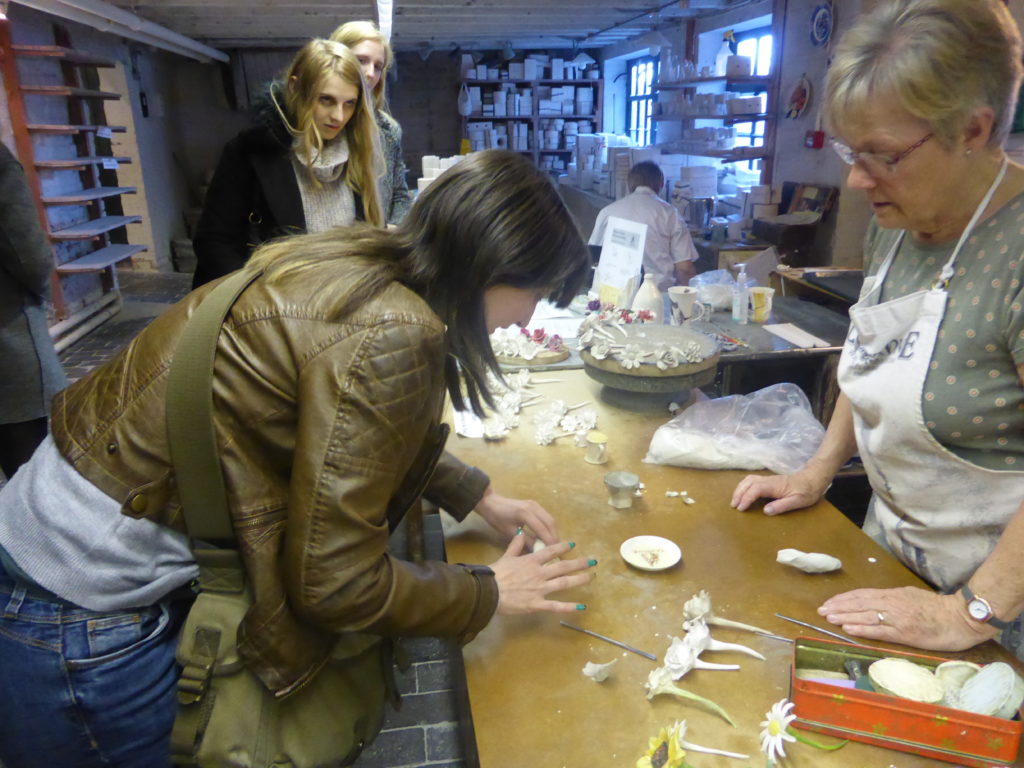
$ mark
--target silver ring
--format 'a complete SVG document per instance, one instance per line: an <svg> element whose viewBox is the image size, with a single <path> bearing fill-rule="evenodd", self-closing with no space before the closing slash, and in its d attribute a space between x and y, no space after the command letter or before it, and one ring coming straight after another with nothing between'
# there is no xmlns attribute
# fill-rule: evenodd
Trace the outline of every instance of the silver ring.
<svg viewBox="0 0 1024 768"><path fill-rule="evenodd" d="M880 611L876 612L879 626L880 625L885 624L885 618L886 618L884 613Z"/></svg>

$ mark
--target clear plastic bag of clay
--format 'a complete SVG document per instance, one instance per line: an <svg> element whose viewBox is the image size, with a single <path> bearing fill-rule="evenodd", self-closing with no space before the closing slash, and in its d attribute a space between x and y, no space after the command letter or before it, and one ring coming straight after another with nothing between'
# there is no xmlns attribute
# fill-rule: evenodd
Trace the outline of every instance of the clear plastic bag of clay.
<svg viewBox="0 0 1024 768"><path fill-rule="evenodd" d="M824 437L825 429L813 416L807 396L796 384L782 383L770 386L748 395L734 395L695 403L656 430L644 461L648 463L704 469L765 469L782 474L794 473L814 454Z"/></svg>
<svg viewBox="0 0 1024 768"><path fill-rule="evenodd" d="M735 284L735 280L728 270L718 269L699 274L690 279L689 285L698 289L697 300L702 304L708 305L714 310L725 310L731 308L732 298L732 289Z"/></svg>

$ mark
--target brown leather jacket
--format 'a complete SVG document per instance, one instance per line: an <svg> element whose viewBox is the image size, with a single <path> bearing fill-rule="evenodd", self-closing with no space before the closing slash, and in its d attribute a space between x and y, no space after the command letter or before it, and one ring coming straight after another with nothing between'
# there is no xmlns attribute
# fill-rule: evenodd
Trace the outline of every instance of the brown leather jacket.
<svg viewBox="0 0 1024 768"><path fill-rule="evenodd" d="M477 504L488 484L487 476L442 453L446 431L439 425L444 397L445 326L419 296L395 282L352 314L340 314L335 298L321 290L320 267L269 283L261 276L237 299L220 335L214 373L215 426L231 509L254 601L239 631L239 647L247 664L275 694L285 696L305 684L323 664L339 632L363 632L388 636L447 635L466 642L488 622L498 603L494 578L440 562L416 564L392 558L385 552L390 531L421 493L461 519ZM59 395L54 402L51 427L58 448L83 476L120 503L124 514L184 529L167 447L164 395L170 361L183 324L216 282L195 291L156 320L112 360Z"/></svg>

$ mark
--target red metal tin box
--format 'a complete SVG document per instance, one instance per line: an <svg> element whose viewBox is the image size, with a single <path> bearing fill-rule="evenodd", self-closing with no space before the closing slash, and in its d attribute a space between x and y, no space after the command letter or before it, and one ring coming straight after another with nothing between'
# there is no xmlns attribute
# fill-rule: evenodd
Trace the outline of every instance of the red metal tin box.
<svg viewBox="0 0 1024 768"><path fill-rule="evenodd" d="M793 666L791 670L791 697L797 719L794 723L796 727L977 768L1011 765L1015 761L1024 724L1020 710L1013 720L980 715L943 706L922 703L889 695L843 687L796 677L796 669L815 669L844 673L844 661L851 659L861 662L865 675L871 662L886 657L901 657L931 669L948 659L798 636L794 644Z"/></svg>

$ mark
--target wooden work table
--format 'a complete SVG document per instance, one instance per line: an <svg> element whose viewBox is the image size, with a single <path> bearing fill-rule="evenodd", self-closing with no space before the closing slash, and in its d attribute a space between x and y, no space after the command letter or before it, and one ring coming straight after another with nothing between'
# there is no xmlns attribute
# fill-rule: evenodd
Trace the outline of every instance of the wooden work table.
<svg viewBox="0 0 1024 768"><path fill-rule="evenodd" d="M742 665L739 671L691 671L677 685L714 700L734 717L737 729L697 704L662 695L649 702L642 683L659 664L559 625L561 618L662 657L673 635L682 636L683 603L702 588L709 591L715 613L760 626L783 637L821 636L774 617L776 612L822 626L830 626L814 611L827 597L852 588L921 585L921 581L867 537L828 503L777 517L763 516L760 505L745 513L729 508L730 495L744 472L690 470L641 463L651 437L668 414L623 412L600 402L600 387L581 371L558 371L534 377L563 379L562 383L538 385L537 391L572 404L589 400L599 413L598 428L608 435L609 463L591 466L568 437L544 447L535 444L527 408L520 427L500 444L452 436L448 449L488 473L499 493L537 500L556 516L561 537L575 541L577 556L598 558L592 584L554 597L588 606L584 612L498 617L463 650L472 730L467 731L483 768L631 768L661 727L686 719L689 742L751 755L749 761L692 753L689 761L697 768L764 766L758 745L759 724L771 704L788 695L792 645L739 630L712 627L716 639L745 644L765 654L767 662L733 652L706 652L704 660ZM837 752L823 752L801 743L786 745L788 768L916 768L949 764L852 742ZM637 534L654 534L674 540L682 549L683 562L665 572L644 572L628 566L619 555L620 542ZM504 547L475 514L467 522L445 530L448 561L490 564ZM842 571L811 576L775 562L777 550L787 547L832 554L844 561ZM638 473L647 490L630 510L609 507L602 477L614 469ZM585 663L619 660L607 682L598 684L580 674ZM941 654L984 661L1008 656L991 642L964 654ZM691 506L664 495L667 490L686 490L697 502ZM831 744L831 737L809 734Z"/></svg>

